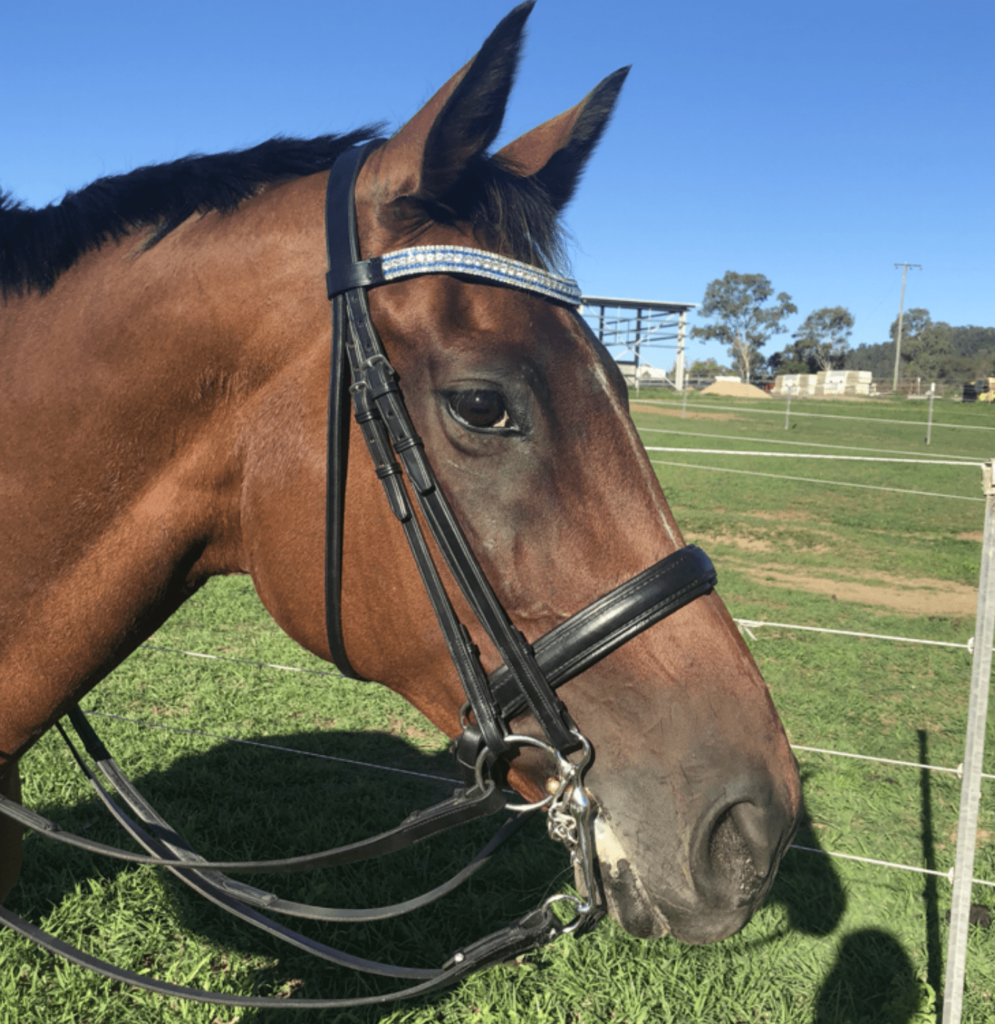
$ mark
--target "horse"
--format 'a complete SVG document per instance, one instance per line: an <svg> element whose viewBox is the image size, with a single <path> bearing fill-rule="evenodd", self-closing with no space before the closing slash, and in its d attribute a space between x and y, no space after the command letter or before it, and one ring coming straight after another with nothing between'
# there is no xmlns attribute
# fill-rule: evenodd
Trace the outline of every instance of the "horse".
<svg viewBox="0 0 995 1024"><path fill-rule="evenodd" d="M349 672L394 689L451 738L467 727L466 698L399 522L380 493L384 473L369 463L363 430L345 425L338 626L331 629L326 575L329 450L329 318L323 213L330 168L339 157L378 136L367 130L309 140L278 138L249 150L189 158L104 179L40 211L0 201L0 356L2 360L0 476L0 794L19 802L21 762L36 740L214 575L246 573L275 622L301 646ZM476 561L526 647L685 545L628 412L626 387L617 366L570 302L454 269L387 281L369 291L369 309L436 478ZM766 896L800 817L801 793L797 765L761 674L716 590L712 590L630 638L559 688L563 706L594 752L582 785L594 808L593 837L607 912L627 931L644 939L668 934L691 944L719 941L743 927ZM530 2L504 18L479 51L395 134L370 149L353 182L356 243L367 261L413 247L469 249L552 279L564 263L560 217L607 125L627 69L608 77L579 103L491 154L514 77ZM504 751L500 763L510 786L530 802L544 799L556 770L539 743ZM505 661L443 557L439 576L486 674ZM22 824L0 816L0 902L10 892L20 869ZM508 726L516 735L542 735L534 709L525 707Z"/></svg>

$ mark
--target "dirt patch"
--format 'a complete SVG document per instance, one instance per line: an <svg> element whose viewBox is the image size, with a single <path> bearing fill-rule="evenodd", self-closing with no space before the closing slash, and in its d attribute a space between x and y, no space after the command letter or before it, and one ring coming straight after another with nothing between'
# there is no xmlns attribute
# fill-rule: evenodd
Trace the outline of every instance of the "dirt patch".
<svg viewBox="0 0 995 1024"><path fill-rule="evenodd" d="M699 534L694 542L707 549L721 545L753 553L779 552L783 555L787 551L803 550L807 555L825 555L836 549L832 544L793 543L790 537L778 536L772 539L745 536L741 534Z"/></svg>
<svg viewBox="0 0 995 1024"><path fill-rule="evenodd" d="M956 535L956 539L976 542L978 543L982 543L984 538L983 531L971 531L962 533Z"/></svg>
<svg viewBox="0 0 995 1024"><path fill-rule="evenodd" d="M730 397L759 398L771 399L770 394L753 385L738 381L728 381L718 380L699 392L703 395L714 395Z"/></svg>
<svg viewBox="0 0 995 1024"><path fill-rule="evenodd" d="M682 409L664 408L646 405L636 400L632 400L630 405L639 407L631 409L634 412L645 413L663 416L682 418ZM737 419L737 415L730 413L714 413L688 409L685 415L686 419L725 421Z"/></svg>
<svg viewBox="0 0 995 1024"><path fill-rule="evenodd" d="M741 564L738 568L755 581L777 587L828 595L835 599L883 607L914 615L940 615L969 617L975 614L977 603L977 590L970 586L946 581L926 579L903 579L875 574L863 574L863 578L875 582L863 582L860 577L847 579L831 579L801 572Z"/></svg>
<svg viewBox="0 0 995 1024"><path fill-rule="evenodd" d="M776 513L772 513L756 510L750 510L745 514L747 519L758 519L767 521L784 522L803 522L808 521L812 518L810 513L802 510L784 510Z"/></svg>
<svg viewBox="0 0 995 1024"><path fill-rule="evenodd" d="M993 834L989 831L979 827L976 831L975 849L980 850L987 847L993 838ZM949 836L951 844L956 846L958 831L956 827L949 832Z"/></svg>
<svg viewBox="0 0 995 1024"><path fill-rule="evenodd" d="M695 541L707 549L720 545L734 547L740 550L757 553L762 553L774 550L783 550L783 543L776 544L767 539L745 537L741 535L717 534L713 535L700 535Z"/></svg>

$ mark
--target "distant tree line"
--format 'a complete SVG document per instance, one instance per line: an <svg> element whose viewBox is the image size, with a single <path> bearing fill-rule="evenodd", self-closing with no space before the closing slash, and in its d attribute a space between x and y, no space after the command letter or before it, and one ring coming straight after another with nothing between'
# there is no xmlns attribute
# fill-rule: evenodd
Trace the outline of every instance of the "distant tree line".
<svg viewBox="0 0 995 1024"><path fill-rule="evenodd" d="M904 314L900 359L900 376L904 379L918 377L928 381L962 381L995 375L995 328L971 326L954 327L944 322L933 322L927 309L913 308ZM892 378L894 369L897 317L890 330L892 341L874 345L861 345L847 352L845 364L846 369L869 370L874 377Z"/></svg>
<svg viewBox="0 0 995 1024"><path fill-rule="evenodd" d="M850 340L856 318L845 306L824 307L810 312L783 349L765 357L761 350L775 335L789 333L784 321L799 310L786 292L775 293L772 283L763 274L744 274L728 271L723 277L712 281L707 287L698 312L709 324L692 328L690 335L703 341L716 339L726 346L736 374L745 379L788 373L813 373L834 369L870 370L875 379L893 377L898 318L890 326L891 342L850 348ZM904 312L899 375L904 379L919 377L932 381L964 380L995 375L995 327L953 327L943 322L933 322L927 309L914 308ZM693 361L689 369L690 376L715 376L731 370L711 359Z"/></svg>

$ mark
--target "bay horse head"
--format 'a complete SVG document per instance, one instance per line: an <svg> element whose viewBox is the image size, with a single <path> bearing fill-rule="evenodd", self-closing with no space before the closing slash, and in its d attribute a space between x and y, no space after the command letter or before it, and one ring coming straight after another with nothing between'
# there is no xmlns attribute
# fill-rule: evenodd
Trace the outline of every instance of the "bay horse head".
<svg viewBox="0 0 995 1024"><path fill-rule="evenodd" d="M213 574L247 572L275 622L307 649L399 692L451 737L467 726L466 697L399 522L387 506L359 428L345 431L342 541L331 595L325 573L328 490L329 341L323 210L329 166L368 132L338 139L279 140L245 153L193 159L105 181L47 210L2 209L0 337L7 379L0 400L6 438L0 453L0 531L8 568L0 582L0 790L17 795L17 762L36 739ZM617 367L569 302L456 269L381 282L369 292L369 309L441 492L510 622L531 644L684 546L628 413L625 387ZM629 639L560 687L556 695L595 753L583 781L595 808L594 837L608 911L627 931L645 938L668 933L692 944L719 940L740 928L764 899L800 815L797 768L764 682L718 593L711 591ZM414 248L476 250L551 277L563 261L558 219L607 124L626 71L608 77L578 104L489 156L514 78L528 2L505 18L477 54L395 135L368 153L352 185L358 254L365 262ZM543 748L518 746L504 757L510 783L529 801L543 799L556 768ZM466 623L484 671L499 672L503 658L431 540L457 620ZM0 825L0 895L16 875L20 836L9 822ZM542 725L529 710L509 723L515 734L540 737Z"/></svg>

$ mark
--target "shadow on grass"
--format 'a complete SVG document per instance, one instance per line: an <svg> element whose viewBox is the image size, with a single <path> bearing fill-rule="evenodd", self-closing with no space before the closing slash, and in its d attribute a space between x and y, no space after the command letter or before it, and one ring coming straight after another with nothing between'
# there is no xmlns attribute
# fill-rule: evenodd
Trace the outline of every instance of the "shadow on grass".
<svg viewBox="0 0 995 1024"><path fill-rule="evenodd" d="M926 917L927 980L933 990L939 992L943 985L942 975L943 965L939 920L939 905L936 875L925 875L923 895ZM922 805L921 823L922 822L921 836L925 866L931 871L937 870L935 853L930 771L925 767L920 770L920 789ZM920 764L926 766L930 764L929 755L928 732L919 728L918 735Z"/></svg>
<svg viewBox="0 0 995 1024"><path fill-rule="evenodd" d="M448 796L457 783L450 758L445 752L425 752L388 733L332 731L260 737L257 742L290 749L284 751L231 742L175 759L167 768L145 772L136 779L143 794L208 859L259 859L292 856L349 843L395 826L414 809L426 807ZM131 901L138 886L145 903L170 922L165 928L179 941L196 941L210 955L210 965L193 980L194 985L265 995L281 993L297 998L348 998L388 991L401 985L339 969L287 946L211 907L169 874L126 866L31 837L24 880L15 890L10 908L37 921L90 877L109 887L115 880L131 883L115 898ZM544 821L538 816L464 888L410 918L353 926L322 924L277 917L280 922L354 955L419 967L437 967L455 950L520 917L569 880L566 852L546 839ZM374 862L303 874L235 877L288 899L328 906L351 907L390 904L427 890L463 866L491 836L500 816ZM843 939L837 961L819 993L817 1024L863 1019L906 1024L916 987L907 955L893 938L880 932L861 932ZM827 937L837 928L846 907L846 895L830 858L796 850L785 858L770 898L786 907L790 927L810 936ZM36 807L71 830L110 843L122 843L116 827L94 798L58 808ZM398 1007L391 1003L335 1015L336 1021L372 1024ZM866 997L879 1016L849 1017L838 1009ZM286 1013L248 1010L242 1019L258 1022L286 1021ZM820 844L810 824L805 824L795 842L818 850ZM167 954L162 954L151 973L176 980ZM229 962L243 958L239 976L228 985ZM328 1020L327 1015L304 1010L294 1021ZM445 994L405 1003L412 1008L436 1004ZM389 765L413 774L379 770L371 765ZM103 928L98 911L91 928ZM117 752L126 769L131 756ZM515 986L514 975L499 982Z"/></svg>
<svg viewBox="0 0 995 1024"><path fill-rule="evenodd" d="M841 942L836 962L820 988L813 1024L839 1024L844 1021L854 1024L908 1024L921 1008L922 996L911 962L900 943L892 935L877 929L866 929L848 935Z"/></svg>
<svg viewBox="0 0 995 1024"><path fill-rule="evenodd" d="M865 929L847 935L840 941L836 961L820 987L816 1000L813 1024L908 1024L921 1008L923 996L910 959L900 942L892 935L877 929ZM793 842L795 846L806 848L793 851L783 861L769 900L780 903L787 909L790 928L819 938L828 938L839 926L847 907L847 896L831 858L825 855L812 823L806 814ZM927 779L923 793L924 838L931 835L931 813ZM938 972L930 949L930 975ZM935 885L930 889L928 876L927 895L932 891L935 911ZM924 741L920 751L926 764Z"/></svg>
<svg viewBox="0 0 995 1024"><path fill-rule="evenodd" d="M285 858L348 844L394 827L414 810L430 806L451 795L458 784L449 754L424 752L388 733L331 731L259 737L256 741L285 751L229 741L204 752L179 757L166 768L136 775L137 788L204 858L221 860ZM251 959L250 979L236 987L264 996L287 990L296 998L351 998L411 985L358 974L314 958L224 914L184 886L175 876L147 867L133 867L31 836L26 846L26 868L7 905L35 922L93 878L103 887L128 879L142 890L143 903L157 907L207 948L215 946L218 975L232 953ZM453 952L522 916L572 878L565 849L548 841L542 816L535 816L473 879L441 901L410 916L380 922L335 925L272 915L277 922L356 956L414 967L439 967ZM297 874L235 875L236 879L294 901L332 907L367 907L397 903L429 890L465 866L492 836L507 815L499 814L374 861ZM103 842L133 848L94 797L65 807L35 807L70 830ZM349 1012L336 1020L375 1021L385 1013L383 1006ZM247 1011L253 1020L269 1020L272 1011ZM202 973L193 984L217 988ZM127 771L129 758L109 745ZM152 974L170 974L168 961Z"/></svg>
<svg viewBox="0 0 995 1024"><path fill-rule="evenodd" d="M792 842L792 846L801 848L789 850L781 864L768 901L781 904L787 910L790 928L811 936L822 937L830 935L838 925L847 907L847 898L838 874L830 857L826 856L807 811L804 811L799 828ZM806 775L802 773L803 790L806 783Z"/></svg>

